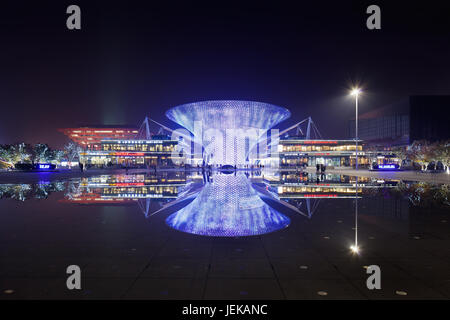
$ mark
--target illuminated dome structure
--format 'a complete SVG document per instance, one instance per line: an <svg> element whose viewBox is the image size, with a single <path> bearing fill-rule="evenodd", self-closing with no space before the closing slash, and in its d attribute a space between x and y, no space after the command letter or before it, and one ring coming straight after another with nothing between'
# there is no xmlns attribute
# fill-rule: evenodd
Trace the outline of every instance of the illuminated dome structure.
<svg viewBox="0 0 450 320"><path fill-rule="evenodd" d="M250 236L263 234L273 232L288 227L290 223L290 219L265 203L254 189L248 179L241 171L236 174L215 174L212 182L208 182L193 201L183 208L169 216L166 220L167 225L179 231L206 236L227 237Z"/></svg>
<svg viewBox="0 0 450 320"><path fill-rule="evenodd" d="M166 112L166 116L173 121L179 124L191 132L195 136L201 132L201 137L195 137L202 145L204 149L204 154L203 158L210 163L233 165L245 164L248 152L267 131L274 126L290 117L290 111L284 108L266 103L250 101L230 100L212 100L185 104L171 108ZM256 132L252 139L242 132ZM201 123L201 131L194 127Z"/></svg>

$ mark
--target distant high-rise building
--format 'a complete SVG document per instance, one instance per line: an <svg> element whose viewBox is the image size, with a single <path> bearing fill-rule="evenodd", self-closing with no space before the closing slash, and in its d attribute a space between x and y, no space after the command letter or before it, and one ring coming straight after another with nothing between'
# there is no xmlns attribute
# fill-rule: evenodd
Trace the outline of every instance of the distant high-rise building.
<svg viewBox="0 0 450 320"><path fill-rule="evenodd" d="M410 96L409 98L398 103L364 113L361 113L358 118L358 136L368 145L390 146L403 145L409 144L416 140L427 140L431 142L441 140L450 139L449 125L450 103L450 96ZM354 118L349 121L348 131L350 139L355 137L355 120Z"/></svg>
<svg viewBox="0 0 450 320"><path fill-rule="evenodd" d="M410 141L421 140L436 141L450 139L450 95L440 96L426 96L410 96Z"/></svg>

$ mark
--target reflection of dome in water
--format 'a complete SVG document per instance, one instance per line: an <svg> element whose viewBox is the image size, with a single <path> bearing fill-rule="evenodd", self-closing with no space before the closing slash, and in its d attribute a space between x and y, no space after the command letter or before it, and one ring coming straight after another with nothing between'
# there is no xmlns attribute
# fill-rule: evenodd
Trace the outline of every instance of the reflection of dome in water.
<svg viewBox="0 0 450 320"><path fill-rule="evenodd" d="M287 227L291 220L263 202L244 175L239 173L236 175L215 175L212 182L207 184L194 200L190 204L166 218L166 223L171 227L181 231L200 235L229 237L257 235L272 232Z"/></svg>

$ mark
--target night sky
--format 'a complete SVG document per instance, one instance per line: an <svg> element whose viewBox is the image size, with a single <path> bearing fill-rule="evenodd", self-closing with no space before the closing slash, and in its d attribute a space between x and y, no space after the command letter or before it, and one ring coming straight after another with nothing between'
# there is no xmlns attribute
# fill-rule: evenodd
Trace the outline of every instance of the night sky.
<svg viewBox="0 0 450 320"><path fill-rule="evenodd" d="M410 94L450 94L450 6L438 1L420 1L421 5L403 1L392 1L395 5L378 1L334 1L256 2L232 1L184 2L163 1L164 5L145 1L35 1L31 2L7 1L0 8L0 109L0 144L20 141L49 143L53 147L60 147L69 140L56 129L84 124L139 124L146 115L167 125L174 125L163 114L168 108L179 104L210 99L243 99L267 102L291 109L292 117L281 125L285 127L311 115L326 138L347 138L347 122L354 112L353 102L348 96L348 89L357 82L366 90L360 101L361 113L405 100ZM82 30L76 31L66 29L66 7L71 4L80 5L82 14ZM366 9L371 3L381 6L382 29L371 31L366 28Z"/></svg>

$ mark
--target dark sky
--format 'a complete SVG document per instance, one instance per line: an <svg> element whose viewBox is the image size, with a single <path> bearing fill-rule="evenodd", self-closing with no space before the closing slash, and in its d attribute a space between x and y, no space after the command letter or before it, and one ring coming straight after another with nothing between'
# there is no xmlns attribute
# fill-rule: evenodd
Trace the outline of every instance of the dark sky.
<svg viewBox="0 0 450 320"><path fill-rule="evenodd" d="M331 138L347 138L347 121L354 113L353 101L346 95L353 83L360 83L366 91L360 102L361 112L396 103L413 94L450 94L450 7L443 2L425 1L415 4L405 1L356 1L234 2L229 1L183 2L163 1L164 5L145 1L85 1L35 1L31 2L7 1L0 6L0 144L20 141L49 143L53 147L61 147L68 140L56 129L84 124L139 124L145 115L170 125L164 114L169 107L184 103L212 99L245 99L267 102L286 107L292 111L292 118L282 125L286 126L311 115L325 136ZM71 4L79 4L82 12L82 31L71 31L66 28L66 7ZM382 30L369 31L366 27L366 9L371 3L381 6Z"/></svg>

